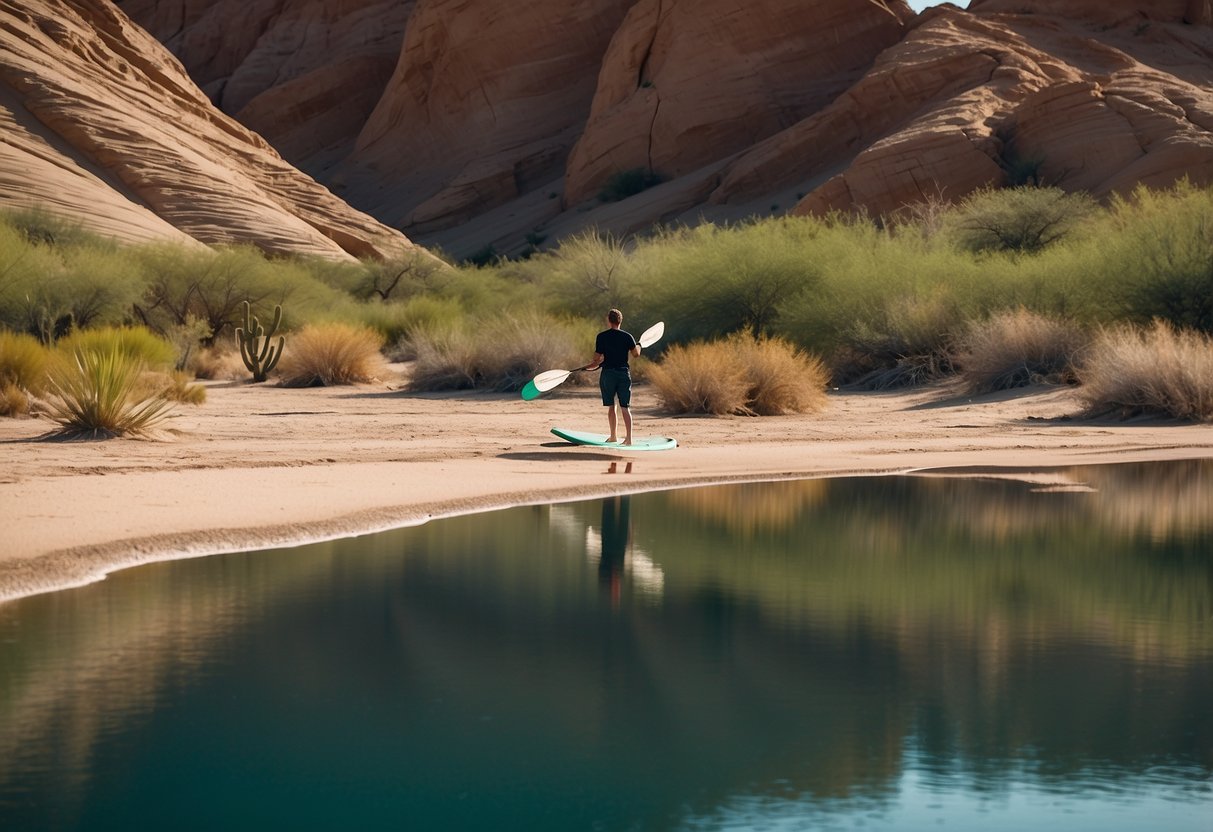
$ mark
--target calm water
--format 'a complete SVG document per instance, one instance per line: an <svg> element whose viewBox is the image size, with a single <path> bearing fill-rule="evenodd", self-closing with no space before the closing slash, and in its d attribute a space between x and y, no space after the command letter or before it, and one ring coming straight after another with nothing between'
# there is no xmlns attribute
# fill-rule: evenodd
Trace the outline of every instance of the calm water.
<svg viewBox="0 0 1213 832"><path fill-rule="evenodd" d="M361 829L454 830L917 829L1213 830L1213 462L1075 469L1085 488L1060 490L1007 481L928 478L875 478L718 487L498 512L358 539L284 550L168 563L127 571L97 585L0 606L0 829Z"/></svg>

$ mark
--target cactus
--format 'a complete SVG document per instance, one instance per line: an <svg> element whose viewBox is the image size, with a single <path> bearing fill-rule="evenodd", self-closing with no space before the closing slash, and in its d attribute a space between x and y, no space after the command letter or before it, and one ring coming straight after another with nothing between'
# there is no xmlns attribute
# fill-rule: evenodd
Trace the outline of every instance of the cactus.
<svg viewBox="0 0 1213 832"><path fill-rule="evenodd" d="M279 336L275 347L272 340L280 325L282 314L281 305L275 305L273 321L269 333L265 332L257 317L252 316L249 301L243 302L244 326L236 328L236 338L239 345L241 356L246 366L253 374L253 382L264 382L281 357L285 340L284 336Z"/></svg>

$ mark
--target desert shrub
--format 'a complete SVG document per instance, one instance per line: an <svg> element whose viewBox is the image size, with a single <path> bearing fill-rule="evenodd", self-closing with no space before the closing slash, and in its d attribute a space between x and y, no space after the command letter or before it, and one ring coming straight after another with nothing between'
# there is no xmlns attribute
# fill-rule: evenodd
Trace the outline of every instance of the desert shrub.
<svg viewBox="0 0 1213 832"><path fill-rule="evenodd" d="M1037 252L1073 233L1085 219L1095 212L1097 205L1088 195L1075 193L1071 194L1054 187L1024 187L999 190L982 190L971 195L959 205L953 218L957 241L965 249L972 252L1005 251L1024 253Z"/></svg>
<svg viewBox="0 0 1213 832"><path fill-rule="evenodd" d="M939 378L952 371L952 346L955 333L963 326L964 314L952 297L943 293L933 293L928 296L891 297L880 302L872 314L857 318L844 330L839 347L832 356L831 374L839 381L857 383L870 389L889 389L919 385Z"/></svg>
<svg viewBox="0 0 1213 832"><path fill-rule="evenodd" d="M185 323L170 325L164 335L165 339L172 345L175 353L174 368L180 370L185 369L191 365L194 354L206 343L210 341L212 334L208 324L204 321L188 315Z"/></svg>
<svg viewBox="0 0 1213 832"><path fill-rule="evenodd" d="M206 401L206 389L203 385L195 383L193 377L185 371L175 369L165 373L152 373L145 381L154 391L159 396L169 401L186 404L200 405Z"/></svg>
<svg viewBox="0 0 1213 832"><path fill-rule="evenodd" d="M30 397L24 389L12 383L0 381L0 417L14 417L26 415L30 412Z"/></svg>
<svg viewBox="0 0 1213 832"><path fill-rule="evenodd" d="M715 415L776 415L811 412L824 405L827 374L820 360L803 353L782 339L740 334L722 341L676 345L667 350L662 362L651 367L647 373L663 408L676 413L703 413Z"/></svg>
<svg viewBox="0 0 1213 832"><path fill-rule="evenodd" d="M1161 415L1188 420L1213 420L1213 337L1191 330L1178 330L1166 322L1158 321L1145 329L1126 324L1111 326L1100 332L1079 371L1080 394L1092 414L1114 413L1126 417L1141 414Z"/></svg>
<svg viewBox="0 0 1213 832"><path fill-rule="evenodd" d="M278 367L284 385L296 387L341 385L372 381L384 371L385 362L381 353L382 339L378 333L368 328L333 322L309 325L292 335Z"/></svg>
<svg viewBox="0 0 1213 832"><path fill-rule="evenodd" d="M610 176L599 191L598 198L604 202L617 202L638 194L663 182L664 178L650 169L642 167L637 167L616 172Z"/></svg>
<svg viewBox="0 0 1213 832"><path fill-rule="evenodd" d="M564 239L556 250L531 257L527 264L515 268L534 281L540 281L552 296L560 310L569 314L598 317L610 308L620 308L631 313L630 268L632 261L621 239L612 235L589 231Z"/></svg>
<svg viewBox="0 0 1213 832"><path fill-rule="evenodd" d="M1071 322L1041 315L1023 308L998 313L985 320L970 321L960 339L955 360L967 389L974 393L1008 389L1039 382L1070 383L1076 381L1076 365L1088 341L1086 333Z"/></svg>
<svg viewBox="0 0 1213 832"><path fill-rule="evenodd" d="M24 333L17 333L0 330L0 385L38 394L45 388L46 384L49 359L49 353L34 337Z"/></svg>
<svg viewBox="0 0 1213 832"><path fill-rule="evenodd" d="M825 367L818 357L807 355L783 339L766 337L754 338L743 334L730 340L744 366L747 385L746 408L755 415L780 415L813 412L824 406L826 400L825 391L829 376Z"/></svg>
<svg viewBox="0 0 1213 832"><path fill-rule="evenodd" d="M592 355L592 327L586 322L574 322L536 314L518 315L501 315L482 322L472 322L457 329L418 333L411 341L415 358L410 385L415 390L485 389L501 392L518 390L537 373L545 370L578 366Z"/></svg>
<svg viewBox="0 0 1213 832"><path fill-rule="evenodd" d="M187 371L197 379L216 380L233 380L246 378L248 371L239 353L231 344L226 344L200 348L192 353L186 367Z"/></svg>
<svg viewBox="0 0 1213 832"><path fill-rule="evenodd" d="M358 306L358 320L381 334L387 344L392 345L392 357L396 360L412 360L410 338L417 332L436 332L456 328L465 316L461 303L455 299L418 295L401 302L385 303L370 301Z"/></svg>
<svg viewBox="0 0 1213 832"><path fill-rule="evenodd" d="M1169 191L1157 192L1138 189L1129 200L1116 200L1105 244L1103 289L1106 300L1115 301L1112 316L1143 324L1159 318L1177 327L1213 333L1213 189L1199 189L1183 184Z"/></svg>
<svg viewBox="0 0 1213 832"><path fill-rule="evenodd" d="M419 249L402 253L392 258L360 264L358 281L352 285L341 285L343 289L359 299L377 299L382 301L405 300L424 294L440 292L444 281L444 276L451 268L437 257Z"/></svg>
<svg viewBox="0 0 1213 832"><path fill-rule="evenodd" d="M129 327L108 327L78 331L58 341L55 347L64 353L69 354L85 352L104 353L115 351L152 369L166 369L175 365L178 353L173 345L143 326Z"/></svg>
<svg viewBox="0 0 1213 832"><path fill-rule="evenodd" d="M64 247L91 245L104 242L103 238L85 229L83 225L74 219L57 214L40 207L25 209L20 209L4 212L3 222L18 232L29 242L38 245Z"/></svg>
<svg viewBox="0 0 1213 832"><path fill-rule="evenodd" d="M75 329L92 325L121 323L126 317L146 286L142 274L131 266L126 251L111 243L90 237L70 248L56 248L48 244L32 242L11 226L0 222L0 326L32 334L44 343L50 343Z"/></svg>
<svg viewBox="0 0 1213 832"><path fill-rule="evenodd" d="M283 327L291 328L307 321L351 316L352 299L317 278L308 263L286 259L271 260L252 247L235 247L216 249L196 249L178 245L161 244L141 247L136 252L138 263L145 276L147 288L143 299L135 308L137 319L156 331L168 333L175 327L190 326L192 321L202 321L210 333L208 345L232 332L243 321L242 304L248 300L254 314L268 321L276 304L284 307Z"/></svg>
<svg viewBox="0 0 1213 832"><path fill-rule="evenodd" d="M666 350L662 361L649 369L649 379L663 408L674 413L724 415L745 413L747 385L744 366L738 361L734 350L725 342L696 342L685 345L675 345Z"/></svg>
<svg viewBox="0 0 1213 832"><path fill-rule="evenodd" d="M150 391L144 379L145 365L141 358L124 351L115 343L102 348L82 347L52 365L49 380L50 394L47 399L47 415L62 426L57 434L64 437L97 439L124 436L145 436L171 412L172 403Z"/></svg>
<svg viewBox="0 0 1213 832"><path fill-rule="evenodd" d="M644 301L635 309L623 308L630 318L662 318L684 340L706 340L745 329L753 334L772 334L779 328L784 308L818 284L822 270L815 254L815 242L822 229L819 221L802 218L788 218L724 228L707 225L698 228L668 233L637 248L633 270L643 281L633 292Z"/></svg>

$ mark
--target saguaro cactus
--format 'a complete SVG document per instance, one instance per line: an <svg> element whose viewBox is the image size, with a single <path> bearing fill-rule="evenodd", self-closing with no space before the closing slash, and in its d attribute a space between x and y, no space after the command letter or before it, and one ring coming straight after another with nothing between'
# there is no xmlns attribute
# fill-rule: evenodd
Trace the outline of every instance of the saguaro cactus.
<svg viewBox="0 0 1213 832"><path fill-rule="evenodd" d="M282 312L281 305L275 305L273 322L268 334L260 324L258 318L252 315L249 302L243 302L244 326L236 329L236 336L242 358L246 366L253 374L253 382L265 382L269 372L273 370L282 354L285 340L284 336L279 336L275 346L272 340L281 322Z"/></svg>

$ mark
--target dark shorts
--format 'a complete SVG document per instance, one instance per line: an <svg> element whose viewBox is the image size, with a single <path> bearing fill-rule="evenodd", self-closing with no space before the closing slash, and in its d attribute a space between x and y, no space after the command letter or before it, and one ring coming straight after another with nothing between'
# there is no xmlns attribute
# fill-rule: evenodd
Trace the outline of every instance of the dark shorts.
<svg viewBox="0 0 1213 832"><path fill-rule="evenodd" d="M631 381L630 373L627 368L613 369L603 368L600 374L600 389L602 396L603 405L609 407L613 405L617 396L620 406L626 408L630 407Z"/></svg>

